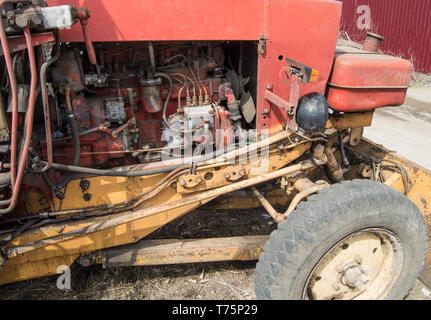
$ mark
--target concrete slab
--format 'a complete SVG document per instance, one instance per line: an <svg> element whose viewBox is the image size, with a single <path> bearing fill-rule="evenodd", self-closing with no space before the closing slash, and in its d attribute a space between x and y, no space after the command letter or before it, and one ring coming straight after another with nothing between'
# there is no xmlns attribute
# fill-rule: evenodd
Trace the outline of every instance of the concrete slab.
<svg viewBox="0 0 431 320"><path fill-rule="evenodd" d="M400 107L390 107L378 109L375 113L372 127L366 128L363 135L377 143L384 145L387 148L395 151L400 155L422 166L431 170L431 88L410 88L408 92L408 96L404 105Z"/></svg>
<svg viewBox="0 0 431 320"><path fill-rule="evenodd" d="M420 102L424 102L430 104L431 104L431 87L412 87L408 89L408 98L410 98Z"/></svg>

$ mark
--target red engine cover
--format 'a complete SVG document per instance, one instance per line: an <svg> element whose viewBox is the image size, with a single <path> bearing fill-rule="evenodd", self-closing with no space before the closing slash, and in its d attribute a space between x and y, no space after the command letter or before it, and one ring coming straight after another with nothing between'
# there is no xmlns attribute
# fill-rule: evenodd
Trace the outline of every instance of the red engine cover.
<svg viewBox="0 0 431 320"><path fill-rule="evenodd" d="M413 68L410 62L403 59L381 54L374 54L361 51L357 53L342 53L336 55L333 69L328 86L328 103L331 108L337 111L346 112L356 112L372 110L376 108L387 106L398 106L403 104L405 99L408 86Z"/></svg>

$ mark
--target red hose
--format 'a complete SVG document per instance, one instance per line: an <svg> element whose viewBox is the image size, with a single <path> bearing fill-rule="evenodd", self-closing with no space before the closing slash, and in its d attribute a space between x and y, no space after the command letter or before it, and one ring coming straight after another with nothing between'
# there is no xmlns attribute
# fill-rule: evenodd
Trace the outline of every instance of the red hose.
<svg viewBox="0 0 431 320"><path fill-rule="evenodd" d="M0 23L0 36L2 48L5 59L11 87L12 93L12 119L11 142L11 179L12 189L15 186L16 168L17 138L18 124L18 108L17 85L15 75L13 69L13 65L8 42L6 34L3 27L3 23ZM32 1L12 0L4 0L0 2L0 12L4 5L9 3L30 2Z"/></svg>
<svg viewBox="0 0 431 320"><path fill-rule="evenodd" d="M0 214L10 213L16 206L21 185L27 161L30 146L31 142L33 125L35 101L36 96L37 74L36 62L34 50L32 43L32 37L30 31L27 26L24 30L24 34L28 51L29 61L30 61L31 77L30 93L26 117L25 124L25 139L20 160L16 179L15 184L13 187L12 199L6 201L2 201L1 204L5 204L5 203L10 201L9 207L5 209L0 209Z"/></svg>

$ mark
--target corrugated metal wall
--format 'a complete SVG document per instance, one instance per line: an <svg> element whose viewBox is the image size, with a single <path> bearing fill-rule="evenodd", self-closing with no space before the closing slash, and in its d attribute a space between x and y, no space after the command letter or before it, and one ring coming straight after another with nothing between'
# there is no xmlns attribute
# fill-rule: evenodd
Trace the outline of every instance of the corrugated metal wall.
<svg viewBox="0 0 431 320"><path fill-rule="evenodd" d="M431 73L431 0L339 0L343 2L343 12L341 26L341 30L345 30L353 40L362 42L365 38L366 32L369 31L377 33L385 37L385 40L382 46L382 50L402 57L413 61L415 66L415 71L425 73ZM357 12L359 6L367 5L370 9L371 30L362 30L358 29L357 22L364 13L364 11Z"/></svg>

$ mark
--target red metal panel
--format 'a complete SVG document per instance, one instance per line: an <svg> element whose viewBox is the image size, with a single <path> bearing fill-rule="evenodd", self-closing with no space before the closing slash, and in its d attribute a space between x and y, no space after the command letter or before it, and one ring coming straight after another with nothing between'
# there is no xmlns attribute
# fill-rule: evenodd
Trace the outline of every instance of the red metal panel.
<svg viewBox="0 0 431 320"><path fill-rule="evenodd" d="M371 31L379 34L385 37L382 47L383 51L414 61L415 71L426 73L431 73L431 26L430 22L431 0L342 0L343 4L343 11L341 28L347 31L350 37L354 40L362 42L365 38L366 31ZM358 7L362 5L368 5L371 11L371 30L359 30L357 26L357 20L361 14L357 12Z"/></svg>
<svg viewBox="0 0 431 320"><path fill-rule="evenodd" d="M206 1L198 0L126 0L48 0L49 5L59 5L70 4L78 7L82 6L90 9L91 17L89 21L90 32L93 41L141 41L210 40L256 40L263 31L264 7L264 0L233 1L229 0ZM62 31L62 40L72 42L83 41L82 32L79 25L75 25L71 30Z"/></svg>
<svg viewBox="0 0 431 320"><path fill-rule="evenodd" d="M264 94L267 84L271 85L273 93L289 102L290 87L283 83L279 77L280 69L286 66L285 57L297 60L319 71L318 81L301 86L300 96L312 92L325 93L327 81L332 67L341 14L341 2L329 0L273 0L268 3L268 19L267 17L269 39L267 43L267 51L265 55L259 57L257 110L257 127L259 131L263 129L270 129L271 133L279 132L286 121L286 111L272 105L265 99ZM269 114L265 113L265 109L270 110ZM282 55L283 59L279 60Z"/></svg>

